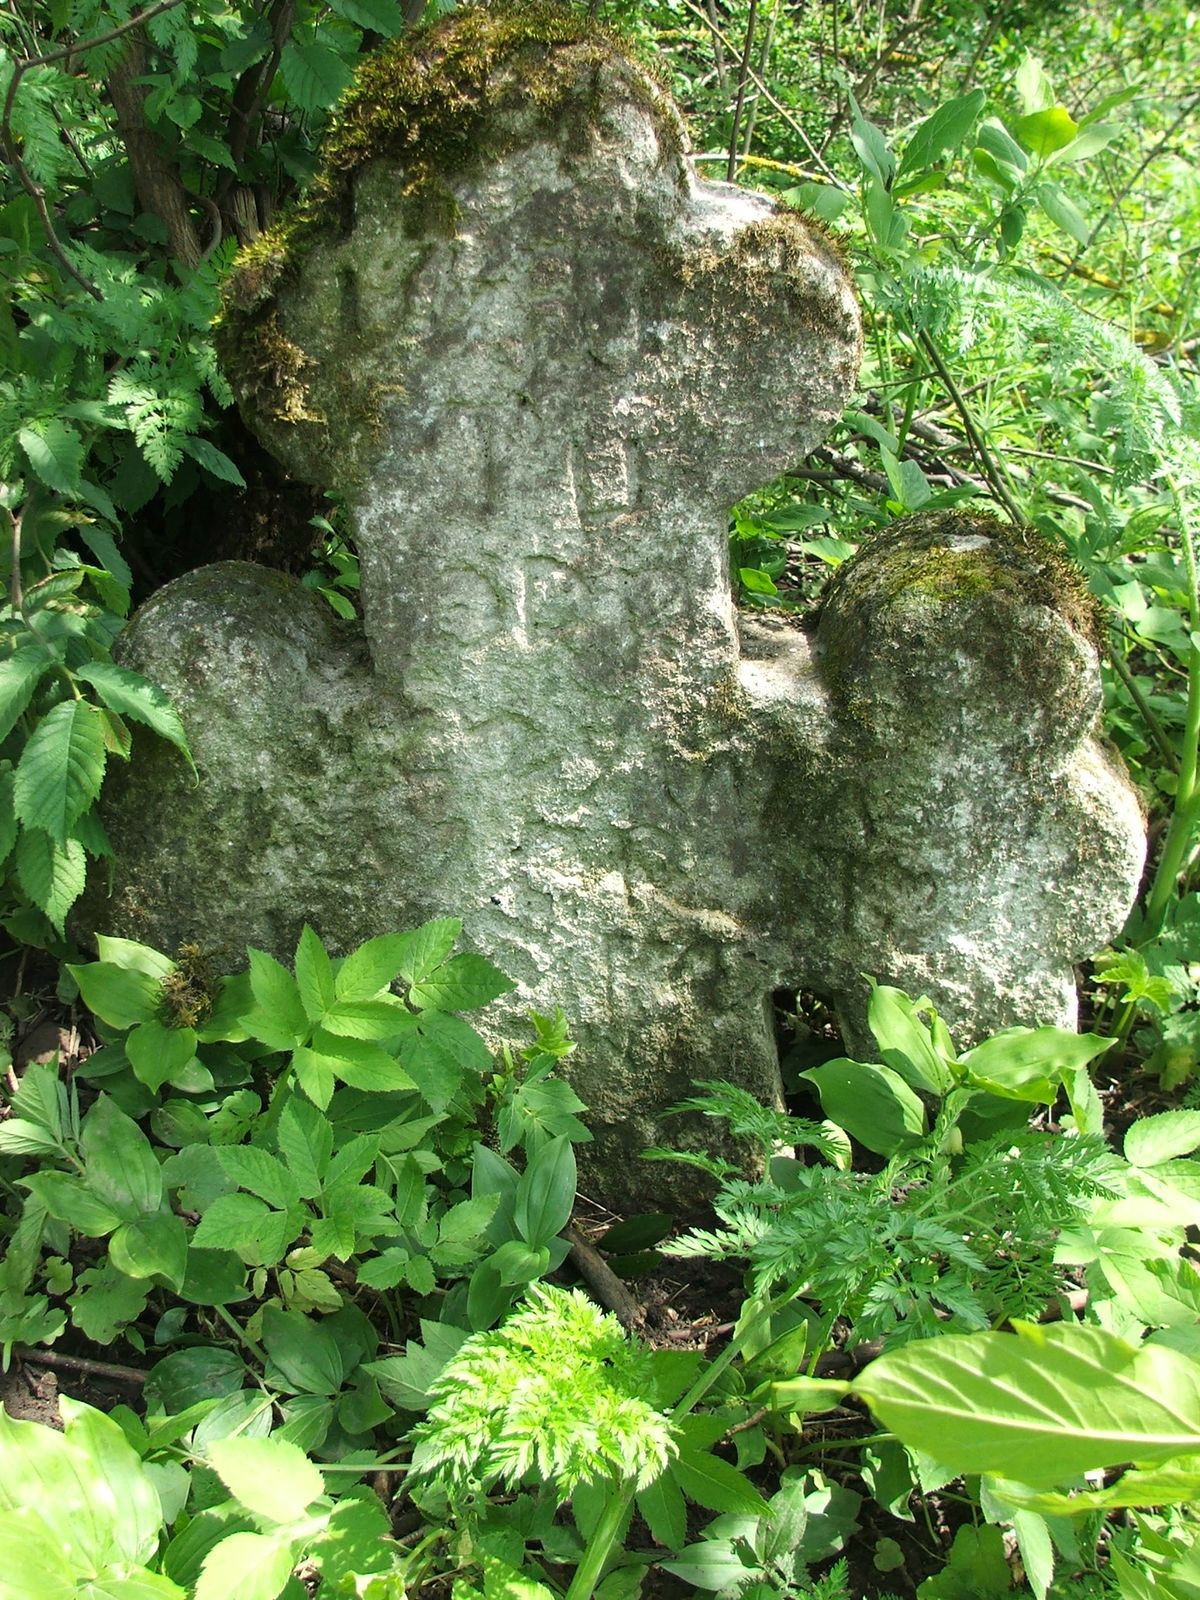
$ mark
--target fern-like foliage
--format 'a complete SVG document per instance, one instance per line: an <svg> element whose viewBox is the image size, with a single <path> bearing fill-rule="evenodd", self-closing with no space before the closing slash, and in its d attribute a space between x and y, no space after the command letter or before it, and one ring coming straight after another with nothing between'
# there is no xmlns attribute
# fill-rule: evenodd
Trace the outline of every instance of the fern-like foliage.
<svg viewBox="0 0 1200 1600"><path fill-rule="evenodd" d="M677 1449L669 1420L643 1397L654 1389L649 1353L630 1339L614 1316L601 1312L583 1293L534 1284L524 1304L501 1328L470 1337L430 1390L434 1401L426 1419L410 1435L416 1444L409 1477L439 1483L453 1500L501 1481L512 1487L534 1473L563 1501L586 1483L635 1481L639 1489L649 1486L664 1470Z"/></svg>
<svg viewBox="0 0 1200 1600"><path fill-rule="evenodd" d="M849 1317L855 1343L882 1337L889 1346L941 1332L981 1330L1009 1317L1037 1316L1063 1283L1052 1257L1058 1231L1081 1218L1092 1196L1103 1191L1104 1147L1097 1141L1030 1130L979 1143L957 1159L946 1153L938 1130L919 1146L895 1158L878 1174L776 1160L766 1179L726 1178L713 1204L720 1226L692 1231L659 1248L675 1257L747 1260L754 1294L766 1297L789 1285L820 1308L826 1321ZM728 1105L729 1088L723 1084L710 1105Z"/></svg>

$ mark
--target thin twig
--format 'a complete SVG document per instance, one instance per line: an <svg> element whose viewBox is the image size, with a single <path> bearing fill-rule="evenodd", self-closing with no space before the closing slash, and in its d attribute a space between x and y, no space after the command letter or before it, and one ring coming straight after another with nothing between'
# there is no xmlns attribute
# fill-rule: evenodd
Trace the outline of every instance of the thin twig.
<svg viewBox="0 0 1200 1600"><path fill-rule="evenodd" d="M757 19L758 0L750 0L745 39L740 64L736 102L733 113L726 178L731 183L735 181L737 174L739 134L747 86L752 72L751 56Z"/></svg>
<svg viewBox="0 0 1200 1600"><path fill-rule="evenodd" d="M749 80L755 85L759 92L797 135L816 164L832 184L840 188L841 184L836 175L814 146L802 124L774 95L754 70L750 69ZM693 0L683 0L683 6L707 24L709 20ZM727 49L734 53L735 48L729 39L719 29L715 29Z"/></svg>

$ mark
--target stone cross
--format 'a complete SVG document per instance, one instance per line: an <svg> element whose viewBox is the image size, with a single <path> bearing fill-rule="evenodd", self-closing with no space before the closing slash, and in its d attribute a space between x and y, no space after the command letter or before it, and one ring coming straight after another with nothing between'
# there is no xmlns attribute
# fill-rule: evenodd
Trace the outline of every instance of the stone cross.
<svg viewBox="0 0 1200 1600"><path fill-rule="evenodd" d="M198 787L168 752L143 748L105 815L118 851L115 891L97 926L169 948L186 939L239 954L248 941L288 955L305 920L337 948L445 913L521 987L494 1027L515 1037L519 1010L563 1005L581 1042L573 1072L597 1138L588 1181L603 1198L648 1195L660 1170L635 1163L693 1077L729 1077L770 1100L779 1094L771 995L803 988L835 1004L860 1042L866 973L932 996L964 1038L1013 1021L1072 1019L1074 962L1116 934L1141 870L1142 820L1127 780L1095 738L1098 668L1078 581L1035 537L950 512L896 525L841 572L815 633L736 617L725 536L730 505L792 464L825 435L850 393L860 350L859 313L832 244L762 196L695 177L677 115L661 89L615 44L558 8L460 11L370 67L342 113L315 200L244 258L230 288L222 348L247 418L291 472L342 491L362 558L363 627L341 621L294 579L236 562L192 572L153 597L130 627L123 659L163 684L184 714L202 778Z"/></svg>

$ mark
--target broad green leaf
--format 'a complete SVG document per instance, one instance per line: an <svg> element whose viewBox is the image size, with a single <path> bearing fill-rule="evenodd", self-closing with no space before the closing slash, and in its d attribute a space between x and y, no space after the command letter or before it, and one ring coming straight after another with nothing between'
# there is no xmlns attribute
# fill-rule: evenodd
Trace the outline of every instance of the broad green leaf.
<svg viewBox="0 0 1200 1600"><path fill-rule="evenodd" d="M150 1415L172 1416L204 1402L226 1397L241 1390L246 1373L244 1362L236 1350L207 1346L193 1346L176 1351L158 1361L148 1376L145 1387L145 1398Z"/></svg>
<svg viewBox="0 0 1200 1600"><path fill-rule="evenodd" d="M1137 1120L1125 1134L1123 1149L1126 1160L1138 1167L1153 1167L1176 1158L1189 1155L1200 1148L1200 1111L1179 1110L1166 1112Z"/></svg>
<svg viewBox="0 0 1200 1600"><path fill-rule="evenodd" d="M15 859L17 877L21 887L32 903L43 912L60 935L64 933L67 914L84 889L87 869L85 850L75 839L69 839L61 849L39 827L22 832L18 840Z"/></svg>
<svg viewBox="0 0 1200 1600"><path fill-rule="evenodd" d="M391 934L367 941L345 958L335 976L335 994L338 1001L370 1000L385 989L400 972L410 935Z"/></svg>
<svg viewBox="0 0 1200 1600"><path fill-rule="evenodd" d="M946 154L955 152L966 140L986 102L986 92L980 88L940 106L915 130L904 151L898 169L898 178L924 170Z"/></svg>
<svg viewBox="0 0 1200 1600"><path fill-rule="evenodd" d="M496 1275L503 1286L510 1287L532 1282L544 1275L550 1268L550 1253L546 1246L531 1246L520 1240L507 1240L488 1258L487 1265Z"/></svg>
<svg viewBox="0 0 1200 1600"><path fill-rule="evenodd" d="M1104 149L1123 132L1119 124L1094 123L1080 126L1080 131L1070 143L1053 153L1047 161L1047 166L1069 164L1084 160Z"/></svg>
<svg viewBox="0 0 1200 1600"><path fill-rule="evenodd" d="M290 1049L308 1040L311 1028L295 979L274 957L260 950L249 948L250 980L256 1008L247 1021L254 1037L274 1049Z"/></svg>
<svg viewBox="0 0 1200 1600"><path fill-rule="evenodd" d="M98 934L95 942L101 962L112 964L133 971L140 972L161 980L174 970L176 964L171 958L149 946L134 941Z"/></svg>
<svg viewBox="0 0 1200 1600"><path fill-rule="evenodd" d="M176 1293L182 1288L186 1270L188 1246L186 1229L182 1219L168 1212L160 1211L123 1224L114 1233L109 1242L109 1259L118 1270L135 1279L161 1276Z"/></svg>
<svg viewBox="0 0 1200 1600"><path fill-rule="evenodd" d="M1080 130L1063 105L1056 105L1019 118L1014 125L1017 138L1032 153L1043 160L1070 145Z"/></svg>
<svg viewBox="0 0 1200 1600"><path fill-rule="evenodd" d="M913 1088L937 1095L945 1093L953 1084L953 1075L937 1049L929 1029L919 1015L921 1004L895 988L873 983L868 1008L868 1024L879 1048L881 1061L899 1075Z"/></svg>
<svg viewBox="0 0 1200 1600"><path fill-rule="evenodd" d="M334 981L332 964L322 942L312 929L306 924L300 936L295 955L295 981L305 1013L312 1023L320 1022L334 1001Z"/></svg>
<svg viewBox="0 0 1200 1600"><path fill-rule="evenodd" d="M1015 76L1015 84L1025 114L1031 114L1053 106L1055 102L1053 86L1040 61L1028 51L1020 63Z"/></svg>
<svg viewBox="0 0 1200 1600"><path fill-rule="evenodd" d="M529 1245L542 1246L557 1236L570 1220L576 1197L577 1169L573 1148L567 1136L561 1136L545 1144L531 1159L518 1184L514 1210L515 1224L523 1240Z"/></svg>
<svg viewBox="0 0 1200 1600"><path fill-rule="evenodd" d="M109 1204L126 1220L159 1210L163 1193L162 1169L149 1141L135 1122L123 1112L109 1096L101 1094L83 1121L80 1140L89 1188Z"/></svg>
<svg viewBox="0 0 1200 1600"><path fill-rule="evenodd" d="M887 1157L920 1141L925 1132L924 1106L898 1073L887 1067L855 1062L844 1057L799 1075L816 1085L824 1113L867 1149Z"/></svg>
<svg viewBox="0 0 1200 1600"><path fill-rule="evenodd" d="M98 797L104 774L106 758L103 730L95 709L81 700L70 699L55 706L42 718L25 746L16 770L14 800L15 813L28 827L44 830L61 847L66 845L73 821Z"/></svg>
<svg viewBox="0 0 1200 1600"><path fill-rule="evenodd" d="M451 958L422 981L413 985L409 993L410 1003L418 1008L444 1012L455 1012L477 1008L516 988L514 983L482 956L466 953Z"/></svg>
<svg viewBox="0 0 1200 1600"><path fill-rule="evenodd" d="M335 1333L319 1322L311 1320L296 1312L290 1312L268 1305L263 1312L262 1340L273 1367L277 1369L274 1378L268 1368L268 1381L297 1393L333 1395L340 1389L345 1375L345 1366L341 1347Z"/></svg>
<svg viewBox="0 0 1200 1600"><path fill-rule="evenodd" d="M83 456L83 444L77 432L57 419L48 419L19 428L17 437L33 471L50 488L63 495L72 495L79 489Z"/></svg>
<svg viewBox="0 0 1200 1600"><path fill-rule="evenodd" d="M191 764L192 759L182 722L166 694L154 684L139 674L109 661L98 661L86 664L77 670L75 676L95 688L103 701L111 710L146 725L177 748Z"/></svg>
<svg viewBox="0 0 1200 1600"><path fill-rule="evenodd" d="M239 1531L227 1537L215 1546L206 1557L194 1591L193 1600L262 1600L275 1600L288 1581L296 1558L292 1543L288 1539Z"/></svg>
<svg viewBox="0 0 1200 1600"><path fill-rule="evenodd" d="M68 969L78 985L85 1005L98 1017L115 1028L126 1029L157 1018L161 1005L162 977L107 960L83 965L68 964Z"/></svg>
<svg viewBox="0 0 1200 1600"><path fill-rule="evenodd" d="M88 1237L103 1237L113 1231L122 1221L120 1214L78 1178L63 1172L45 1170L16 1181L32 1193L51 1216L66 1223L76 1231Z"/></svg>
<svg viewBox="0 0 1200 1600"><path fill-rule="evenodd" d="M156 1093L166 1082L174 1080L195 1057L197 1038L194 1029L183 1027L168 1027L155 1016L132 1029L125 1041L125 1052L137 1078Z"/></svg>
<svg viewBox="0 0 1200 1600"><path fill-rule="evenodd" d="M1041 1488L1063 1483L1084 1473L1127 1463L1148 1467L1200 1451L1200 1364L1160 1345L1133 1346L1097 1326L1013 1324L1017 1332L956 1335L914 1342L873 1362L852 1387L905 1446L928 1452L961 1474L983 1472Z"/></svg>
<svg viewBox="0 0 1200 1600"><path fill-rule="evenodd" d="M38 1423L12 1421L0 1407L0 1448L6 1467L0 1478L0 1511L17 1514L35 1537L44 1530L58 1547L67 1565L80 1580L80 1590L68 1588L67 1595L81 1592L85 1577L110 1567L145 1563L156 1549L162 1518L158 1498L137 1456L117 1424L108 1417L64 1396L59 1400L65 1428L62 1433ZM10 1547L5 1565L8 1575L13 1573L15 1552ZM21 1524L9 1522L9 1532Z"/></svg>
<svg viewBox="0 0 1200 1600"><path fill-rule="evenodd" d="M236 464L223 452L206 439L190 433L181 439L182 449L218 480L245 489L245 481Z"/></svg>
<svg viewBox="0 0 1200 1600"><path fill-rule="evenodd" d="M1078 1034L1050 1026L1032 1029L1016 1028L996 1034L962 1056L960 1064L967 1069L968 1081L1004 1098L1048 1104L1056 1098L1062 1074L1086 1065L1112 1047L1113 1041L1093 1034Z"/></svg>
<svg viewBox="0 0 1200 1600"><path fill-rule="evenodd" d="M21 647L0 661L0 739L6 738L30 702L35 688L45 673L56 664L47 649L34 645Z"/></svg>
<svg viewBox="0 0 1200 1600"><path fill-rule="evenodd" d="M794 1412L803 1414L827 1411L836 1407L852 1388L848 1382L800 1376L792 1379L766 1383L754 1392L755 1402L766 1406L776 1412Z"/></svg>
<svg viewBox="0 0 1200 1600"><path fill-rule="evenodd" d="M732 1593L743 1590L752 1576L752 1570L748 1564L754 1558L747 1553L748 1561L744 1562L733 1544L726 1540L713 1539L700 1541L683 1549L677 1559L660 1563L662 1568L695 1588L710 1591L728 1590Z"/></svg>
<svg viewBox="0 0 1200 1600"><path fill-rule="evenodd" d="M1130 1468L1112 1484L1104 1488L1079 1490L1069 1495L1050 1492L1020 1491L1020 1486L1004 1484L1005 1496L1017 1504L1043 1516L1082 1515L1092 1511L1136 1507L1152 1507L1171 1504L1194 1504L1200 1501L1200 1455L1177 1457L1160 1466L1144 1469Z"/></svg>
<svg viewBox="0 0 1200 1600"><path fill-rule="evenodd" d="M214 1442L207 1448L208 1459L234 1497L245 1507L257 1515L277 1523L287 1523L300 1519L309 1505L324 1493L324 1482L320 1472L294 1444L267 1438L234 1437Z"/></svg>
<svg viewBox="0 0 1200 1600"><path fill-rule="evenodd" d="M0 770L0 862L6 860L16 843L18 834L18 826L14 808L14 775L7 763Z"/></svg>
<svg viewBox="0 0 1200 1600"><path fill-rule="evenodd" d="M332 10L364 29L380 34L383 38L389 38L399 32L402 25L402 16L396 0L332 0Z"/></svg>
<svg viewBox="0 0 1200 1600"><path fill-rule="evenodd" d="M1090 238L1090 228L1087 220L1076 205L1056 185L1047 183L1039 186L1037 193L1039 203L1047 216L1061 229L1082 246L1086 246Z"/></svg>

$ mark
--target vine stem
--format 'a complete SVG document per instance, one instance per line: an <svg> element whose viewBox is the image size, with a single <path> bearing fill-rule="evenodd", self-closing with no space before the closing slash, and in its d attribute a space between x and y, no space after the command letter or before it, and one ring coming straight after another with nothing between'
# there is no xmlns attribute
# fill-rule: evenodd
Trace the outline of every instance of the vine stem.
<svg viewBox="0 0 1200 1600"><path fill-rule="evenodd" d="M227 1310L223 1305L216 1305L212 1308L218 1316L265 1368L269 1360L265 1350L255 1341Z"/></svg>

